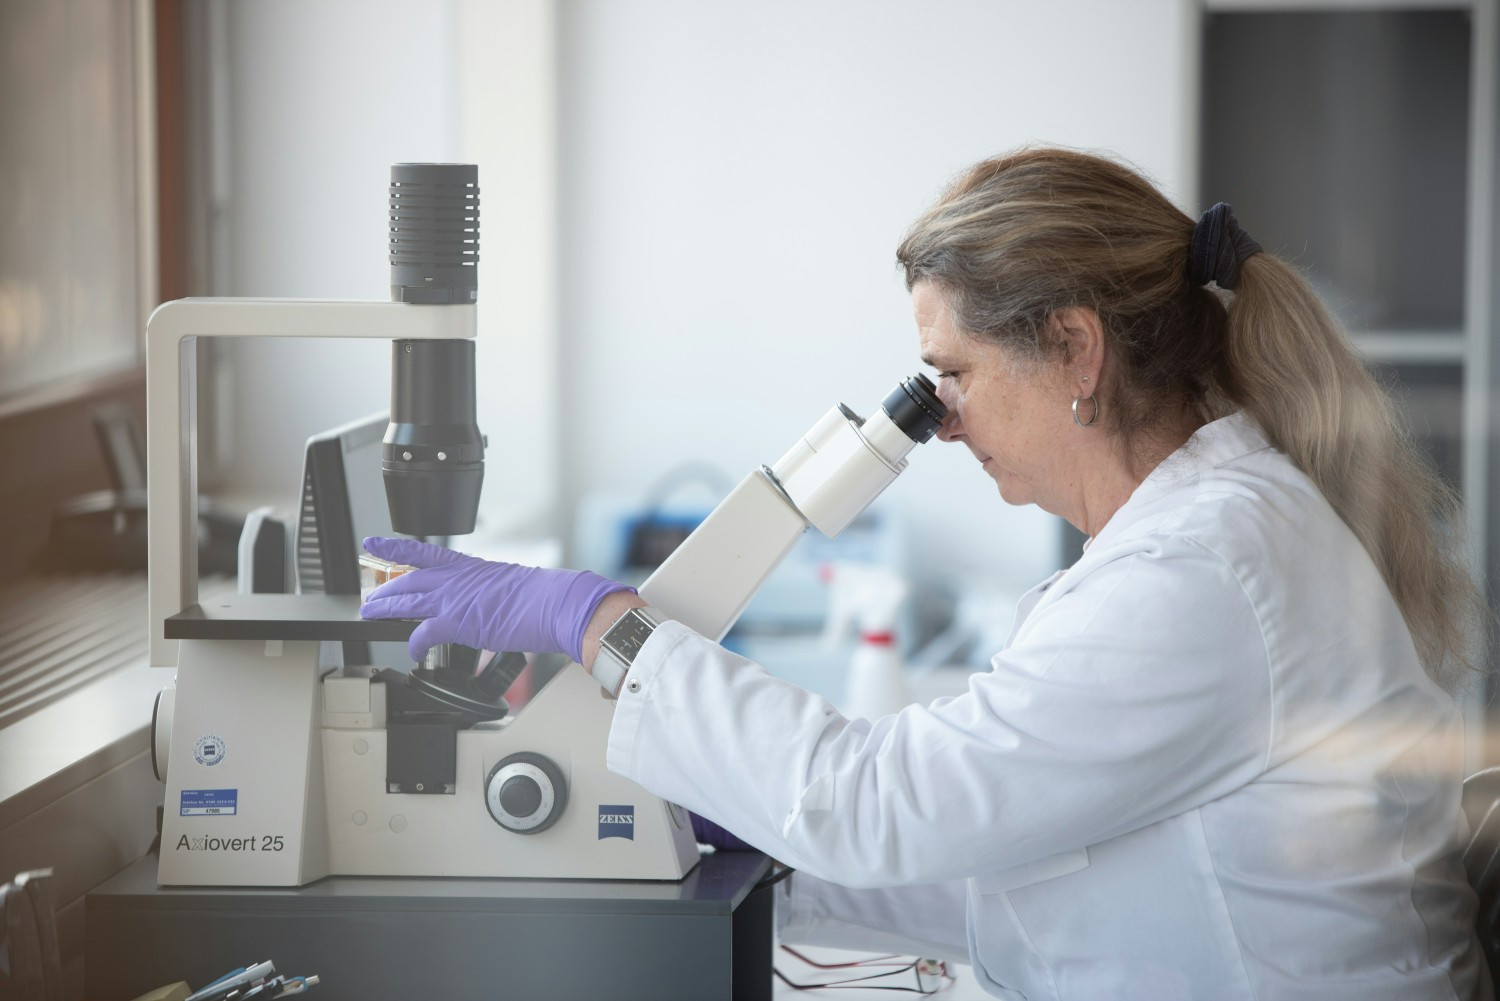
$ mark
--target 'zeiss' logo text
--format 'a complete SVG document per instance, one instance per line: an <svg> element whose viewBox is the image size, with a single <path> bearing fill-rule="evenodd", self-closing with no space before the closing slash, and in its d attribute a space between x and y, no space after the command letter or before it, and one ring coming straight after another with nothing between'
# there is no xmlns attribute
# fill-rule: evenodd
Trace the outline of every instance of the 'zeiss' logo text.
<svg viewBox="0 0 1500 1001"><path fill-rule="evenodd" d="M615 805L601 804L599 808L598 823L598 839L602 840L607 838L616 837L634 840L634 805Z"/></svg>

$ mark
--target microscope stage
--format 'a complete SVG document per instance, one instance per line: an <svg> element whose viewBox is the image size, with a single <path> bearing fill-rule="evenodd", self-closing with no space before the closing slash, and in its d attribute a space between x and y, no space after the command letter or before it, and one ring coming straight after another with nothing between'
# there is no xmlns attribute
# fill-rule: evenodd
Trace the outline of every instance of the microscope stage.
<svg viewBox="0 0 1500 1001"><path fill-rule="evenodd" d="M182 640L400 641L408 639L418 623L414 620L364 620L359 617L360 598L352 595L315 595L251 594L247 595L229 595L193 605L164 620L164 638Z"/></svg>

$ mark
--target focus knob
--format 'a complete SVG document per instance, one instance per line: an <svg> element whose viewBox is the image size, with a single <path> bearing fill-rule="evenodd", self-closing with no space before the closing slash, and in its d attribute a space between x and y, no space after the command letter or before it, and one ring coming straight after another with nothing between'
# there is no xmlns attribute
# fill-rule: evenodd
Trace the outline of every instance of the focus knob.
<svg viewBox="0 0 1500 1001"><path fill-rule="evenodd" d="M532 777L520 775L515 775L505 780L500 790L499 801L503 809L508 815L516 817L529 817L534 815L540 807L543 799L541 788Z"/></svg>
<svg viewBox="0 0 1500 1001"><path fill-rule="evenodd" d="M567 799L566 782L560 768L549 758L533 752L517 752L500 761L490 772L485 785L486 805L493 819L504 828L521 834L536 834L552 826L563 813Z"/></svg>

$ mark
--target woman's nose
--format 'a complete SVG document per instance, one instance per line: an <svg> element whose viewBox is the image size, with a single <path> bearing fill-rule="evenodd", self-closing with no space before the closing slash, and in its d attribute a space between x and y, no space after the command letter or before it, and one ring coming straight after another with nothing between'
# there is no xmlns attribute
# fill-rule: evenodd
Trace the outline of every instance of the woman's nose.
<svg viewBox="0 0 1500 1001"><path fill-rule="evenodd" d="M948 407L948 411L937 432L937 436L941 441L950 442L957 440L962 434L962 425L957 408L947 401L943 401Z"/></svg>

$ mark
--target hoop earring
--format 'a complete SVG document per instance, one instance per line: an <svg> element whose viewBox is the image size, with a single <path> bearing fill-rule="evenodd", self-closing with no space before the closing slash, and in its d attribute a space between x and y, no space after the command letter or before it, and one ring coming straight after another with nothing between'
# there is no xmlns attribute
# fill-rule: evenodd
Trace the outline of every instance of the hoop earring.
<svg viewBox="0 0 1500 1001"><path fill-rule="evenodd" d="M1079 427L1086 428L1093 426L1099 415L1099 406L1096 396L1091 395L1085 398L1081 396L1075 397L1072 403L1072 415L1074 423ZM1093 405L1091 415L1087 421L1081 419L1079 413L1079 405L1086 400Z"/></svg>

